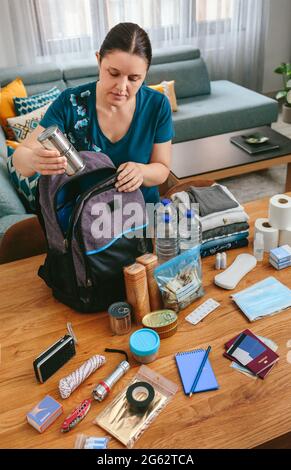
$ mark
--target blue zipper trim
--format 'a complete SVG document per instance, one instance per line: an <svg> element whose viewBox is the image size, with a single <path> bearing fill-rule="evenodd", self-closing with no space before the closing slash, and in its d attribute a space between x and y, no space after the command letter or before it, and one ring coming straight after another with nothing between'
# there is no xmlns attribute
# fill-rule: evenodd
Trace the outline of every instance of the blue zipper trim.
<svg viewBox="0 0 291 470"><path fill-rule="evenodd" d="M114 238L107 244L101 248L100 248L96 250L86 251L86 255L90 255L98 253L108 248L120 238L124 235L131 232L147 227L148 224L144 224L133 229L132 228L127 230L127 231L121 233L121 234Z"/></svg>

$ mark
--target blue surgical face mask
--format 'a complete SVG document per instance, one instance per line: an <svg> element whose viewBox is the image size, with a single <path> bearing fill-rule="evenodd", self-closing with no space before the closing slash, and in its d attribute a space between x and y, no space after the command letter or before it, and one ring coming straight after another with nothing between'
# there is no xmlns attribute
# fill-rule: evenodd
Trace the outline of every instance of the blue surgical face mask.
<svg viewBox="0 0 291 470"><path fill-rule="evenodd" d="M259 282L250 287L231 296L236 303L249 319L251 321L271 315L281 311L291 306L291 290L283 284L273 277L269 277Z"/></svg>

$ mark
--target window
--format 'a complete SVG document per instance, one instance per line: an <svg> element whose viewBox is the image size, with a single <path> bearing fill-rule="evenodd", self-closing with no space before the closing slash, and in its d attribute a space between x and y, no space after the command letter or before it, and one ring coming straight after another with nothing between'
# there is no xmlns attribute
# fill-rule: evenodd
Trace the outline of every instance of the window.
<svg viewBox="0 0 291 470"><path fill-rule="evenodd" d="M40 38L40 45L44 54L52 54L61 52L72 51L77 51L84 47L90 47L91 43L92 31L90 8L90 0L34 0L36 14Z"/></svg>
<svg viewBox="0 0 291 470"><path fill-rule="evenodd" d="M202 0L196 0L196 22L205 22L230 19L232 15L231 6L231 0L214 0L208 1Z"/></svg>
<svg viewBox="0 0 291 470"><path fill-rule="evenodd" d="M140 24L150 35L153 47L160 47L170 43L174 44L193 43L192 39L218 34L225 34L230 30L232 20L235 15L239 20L236 24L238 29L242 31L244 24L244 10L242 2L238 3L233 0L30 0L34 6L39 42L39 55L49 55L73 52L88 52L99 48L108 30L119 22L128 21ZM234 12L234 5L239 5L239 14Z"/></svg>

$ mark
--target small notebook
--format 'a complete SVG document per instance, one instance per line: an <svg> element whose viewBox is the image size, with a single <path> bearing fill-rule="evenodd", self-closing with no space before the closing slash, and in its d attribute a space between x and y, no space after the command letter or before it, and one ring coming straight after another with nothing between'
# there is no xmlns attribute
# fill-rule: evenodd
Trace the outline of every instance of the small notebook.
<svg viewBox="0 0 291 470"><path fill-rule="evenodd" d="M203 359L205 352L206 351L202 349L188 351L175 354L175 358L182 383L183 384L184 392L186 395L190 393L193 384L198 371L200 365ZM209 359L207 359L194 393L215 390L219 388L218 384L210 363Z"/></svg>

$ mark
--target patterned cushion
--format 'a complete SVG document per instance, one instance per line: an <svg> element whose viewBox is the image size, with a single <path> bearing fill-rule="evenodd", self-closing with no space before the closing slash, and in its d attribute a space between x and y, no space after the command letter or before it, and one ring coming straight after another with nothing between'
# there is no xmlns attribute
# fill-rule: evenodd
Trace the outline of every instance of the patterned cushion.
<svg viewBox="0 0 291 470"><path fill-rule="evenodd" d="M27 97L27 93L24 85L21 79L17 78L12 82L10 82L7 86L0 88L0 123L3 128L7 138L9 139L13 139L13 135L12 131L8 127L7 122L7 118L16 116L16 112L14 106L13 98L16 96L23 97Z"/></svg>
<svg viewBox="0 0 291 470"><path fill-rule="evenodd" d="M12 182L18 193L22 196L23 200L31 211L35 211L35 195L39 177L40 177L40 173L36 173L30 177L24 177L14 168L13 163L12 157L13 155L14 149L8 146L8 151L7 166L10 178Z"/></svg>
<svg viewBox="0 0 291 470"><path fill-rule="evenodd" d="M22 142L27 136L31 132L37 127L40 121L44 115L51 103L50 102L42 107L24 115L19 116L7 119L8 125L13 132L17 141Z"/></svg>
<svg viewBox="0 0 291 470"><path fill-rule="evenodd" d="M26 114L31 112L36 109L43 107L47 103L51 102L59 96L61 92L57 87L54 87L48 91L35 95L30 96L26 98L21 98L15 97L13 101L14 101L15 110L18 116Z"/></svg>

